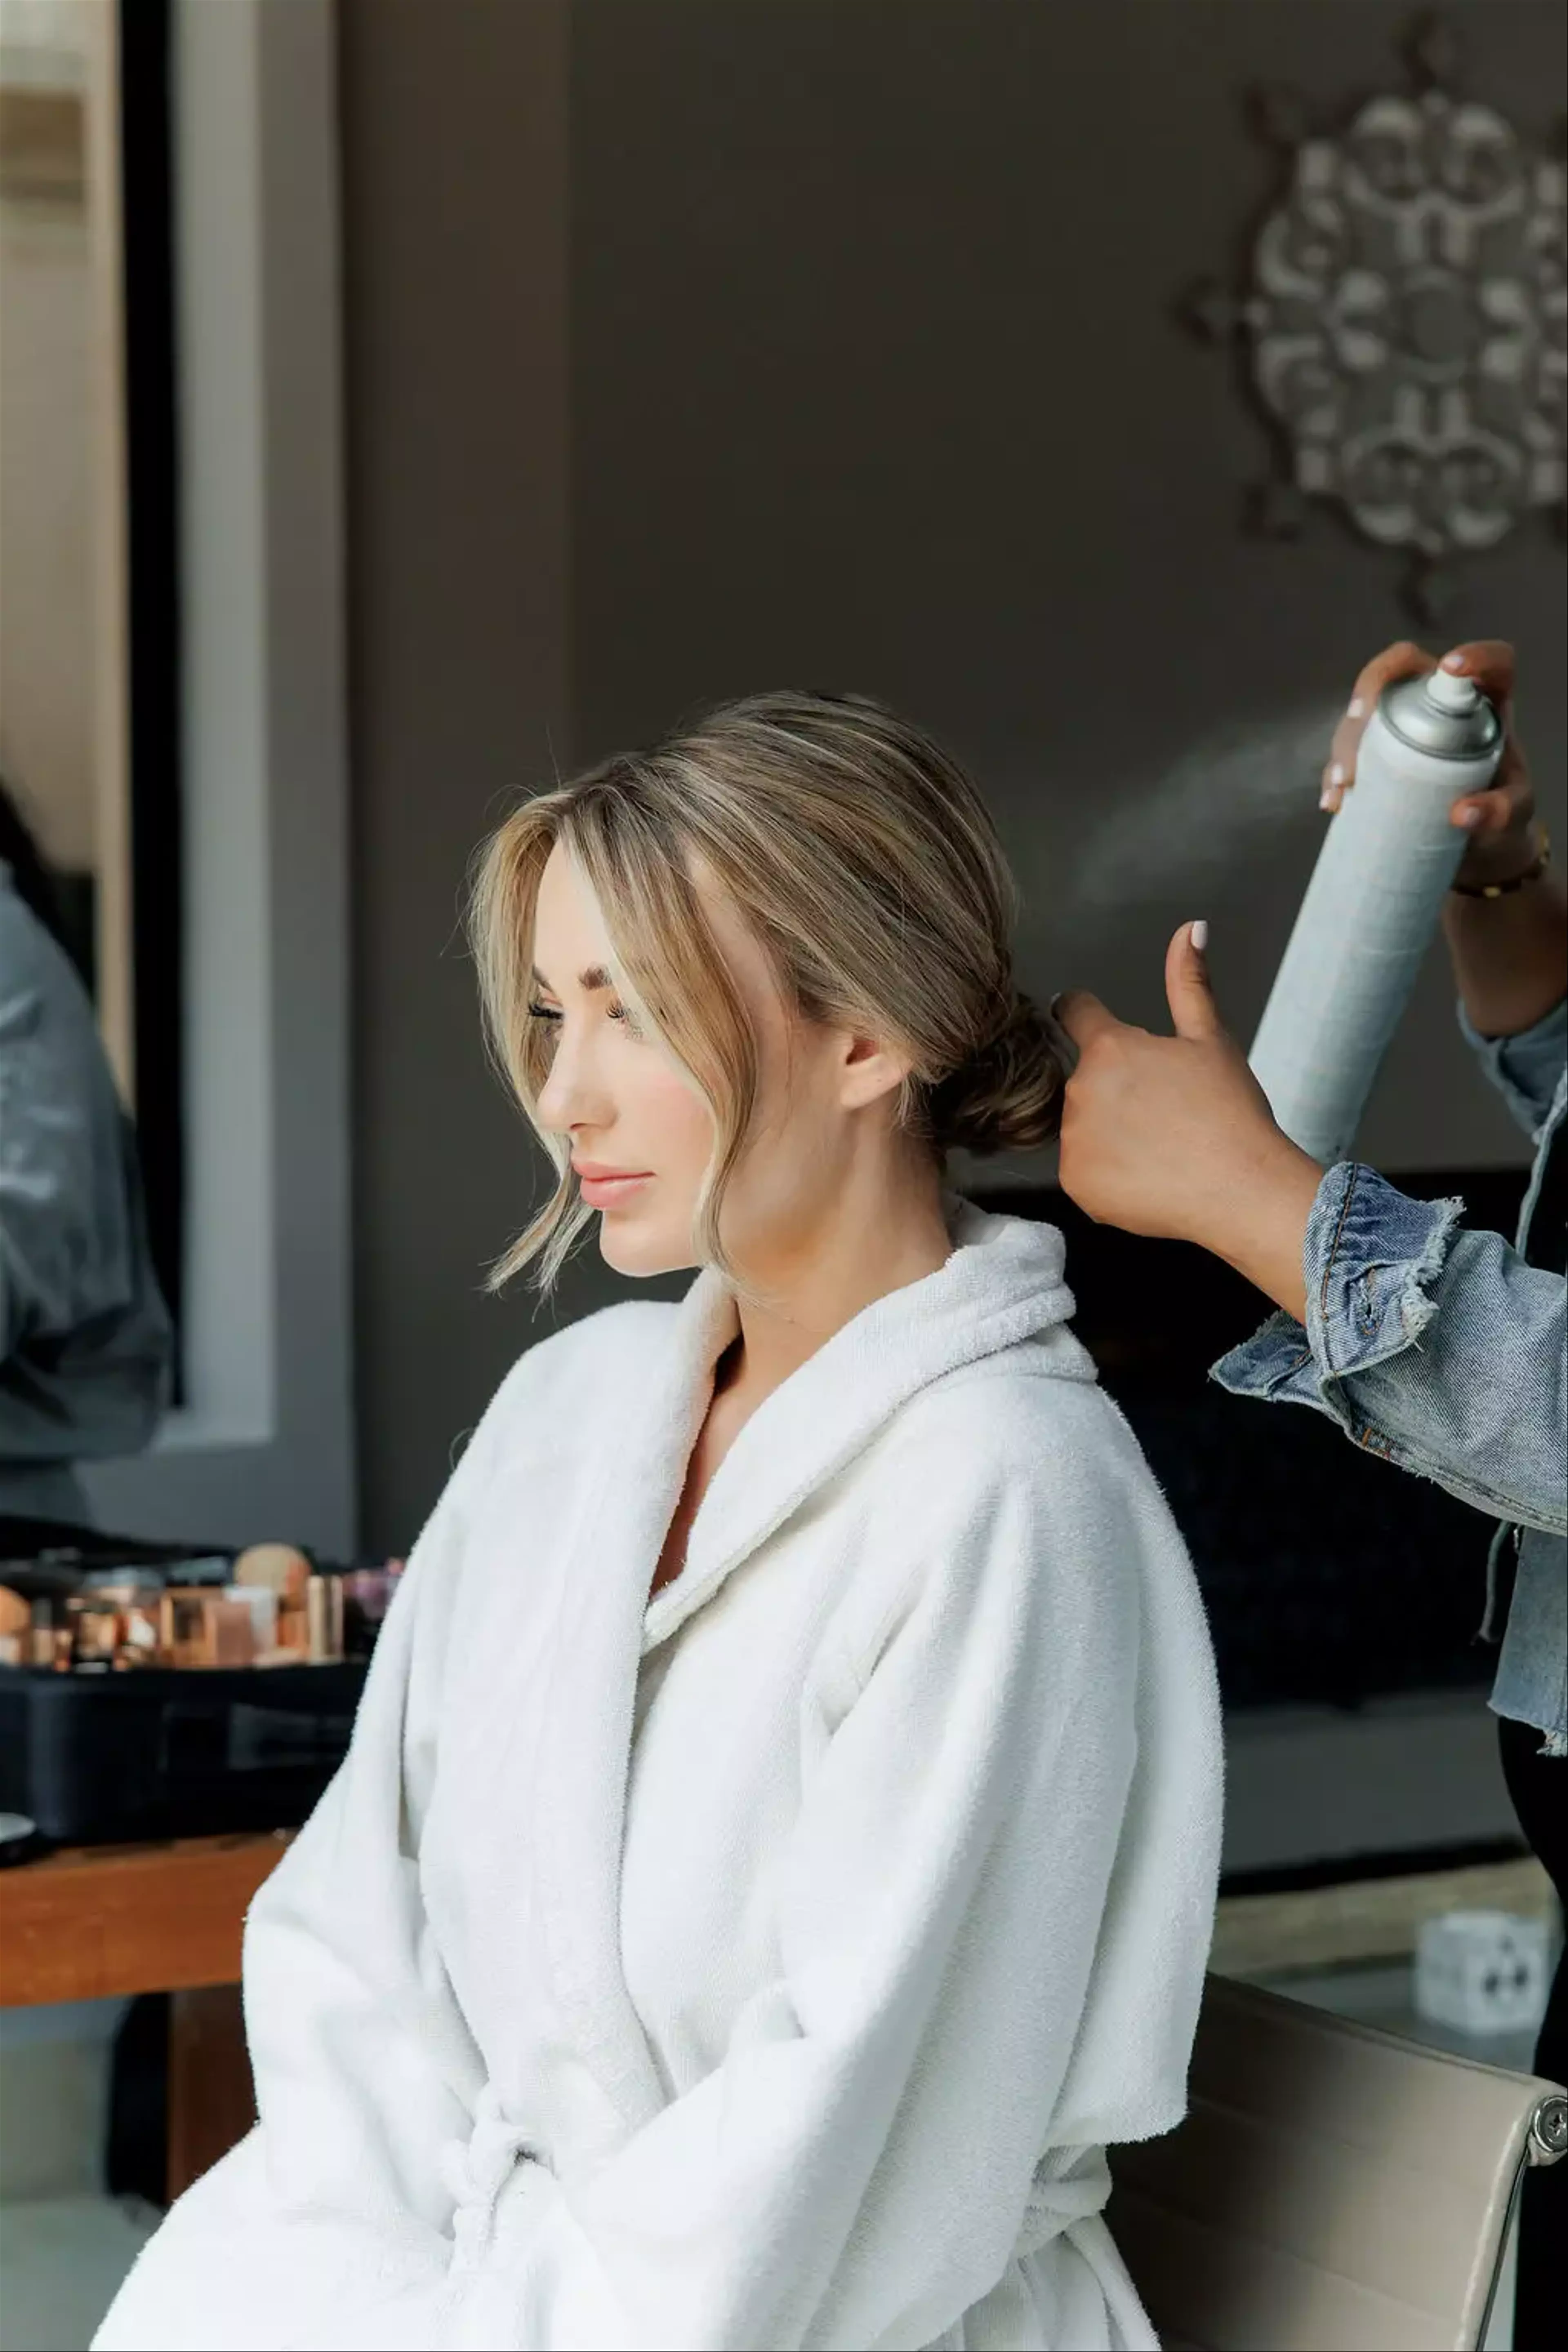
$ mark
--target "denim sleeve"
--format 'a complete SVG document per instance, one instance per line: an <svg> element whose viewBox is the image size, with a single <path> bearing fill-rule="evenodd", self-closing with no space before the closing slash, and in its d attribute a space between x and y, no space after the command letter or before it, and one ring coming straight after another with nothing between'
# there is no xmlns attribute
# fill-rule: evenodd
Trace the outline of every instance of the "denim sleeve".
<svg viewBox="0 0 1568 2352"><path fill-rule="evenodd" d="M1487 1039L1475 1029L1461 1001L1456 1008L1461 1033L1479 1058L1488 1076L1502 1095L1516 1122L1536 1141L1549 1114L1568 1060L1568 995L1531 1028L1512 1036Z"/></svg>
<svg viewBox="0 0 1568 2352"><path fill-rule="evenodd" d="M1326 1172L1310 1211L1304 1249L1308 1322L1279 1312L1211 1369L1211 1378L1237 1394L1310 1405L1333 1418L1355 1443L1436 1484L1490 1515L1562 1535L1568 1527L1565 1277L1531 1266L1499 1235L1458 1229L1462 1201L1415 1201L1364 1165L1342 1161Z"/></svg>

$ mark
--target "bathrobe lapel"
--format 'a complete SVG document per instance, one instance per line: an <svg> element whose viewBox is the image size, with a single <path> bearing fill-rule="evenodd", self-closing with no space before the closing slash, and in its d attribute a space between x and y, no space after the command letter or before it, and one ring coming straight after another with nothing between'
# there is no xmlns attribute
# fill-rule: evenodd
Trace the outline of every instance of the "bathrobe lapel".
<svg viewBox="0 0 1568 2352"><path fill-rule="evenodd" d="M538 1914L552 1983L579 2058L630 2130L647 2121L666 2101L660 2077L626 1985L620 1960L621 1862L637 1682L649 1589L710 1396L714 1366L733 1328L733 1308L721 1284L706 1274L694 1284L652 1355L627 1366L627 1389L605 1403L604 1433L580 1472L597 1486L558 1584L555 1631L543 1658L546 1720L537 1786L530 1802L539 1895Z"/></svg>
<svg viewBox="0 0 1568 2352"><path fill-rule="evenodd" d="M750 1417L720 1465L690 1531L683 1573L656 1596L647 1612L642 1647L653 1649L710 1600L736 1568L870 1443L909 1399L943 1374L1024 1339L1073 1311L1063 1278L1064 1245L1056 1229L1022 1227L949 1194L946 1206L956 1249L938 1272L875 1301L820 1348ZM973 1307L984 1248L1029 1251L1037 1286L989 1318L977 1318ZM737 1328L733 1310L708 1292L709 1328L722 1330L714 1355ZM1068 1376L1092 1377L1092 1365L1077 1341L1062 1332Z"/></svg>

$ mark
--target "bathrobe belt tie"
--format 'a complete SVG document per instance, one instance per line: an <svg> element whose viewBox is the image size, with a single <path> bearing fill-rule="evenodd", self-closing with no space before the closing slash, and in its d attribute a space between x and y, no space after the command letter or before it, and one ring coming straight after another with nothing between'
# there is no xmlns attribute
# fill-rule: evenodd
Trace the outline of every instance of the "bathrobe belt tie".
<svg viewBox="0 0 1568 2352"><path fill-rule="evenodd" d="M540 2156L524 2133L507 2117L494 2084L487 2082L476 2104L472 2131L467 2138L455 2137L444 2143L439 2160L441 2179L454 2199L453 2232L456 2244L455 2267L467 2270L478 2264L489 2246L500 2193L519 2163L540 2162Z"/></svg>
<svg viewBox="0 0 1568 2352"><path fill-rule="evenodd" d="M1022 2260L1082 2222L1095 2220L1102 2211L1110 2197L1111 2182L1104 2150L1079 2151L1063 2170L1053 2175L1053 2166L1061 2160L1060 2155L1044 2158L1033 2179L1014 2252L1016 2259Z"/></svg>
<svg viewBox="0 0 1568 2352"><path fill-rule="evenodd" d="M454 2137L444 2145L440 2158L441 2178L454 2199L455 2267L467 2270L478 2264L489 2244L500 2195L518 2165L542 2160L523 2132L507 2117L494 2084L487 2083L477 2100L472 2131L467 2139ZM1051 2158L1045 2159L1033 2180L1015 2250L1015 2259L1026 2258L1079 2222L1099 2215L1108 2200L1111 2180L1102 2151L1088 2151L1063 2174L1052 2178Z"/></svg>

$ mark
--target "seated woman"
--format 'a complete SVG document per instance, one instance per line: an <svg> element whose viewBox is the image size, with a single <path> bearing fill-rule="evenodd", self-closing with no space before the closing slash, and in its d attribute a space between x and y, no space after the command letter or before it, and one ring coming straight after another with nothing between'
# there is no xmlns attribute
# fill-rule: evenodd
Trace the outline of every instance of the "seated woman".
<svg viewBox="0 0 1568 2352"><path fill-rule="evenodd" d="M1152 1476L1076 1339L1058 1231L981 1212L946 1188L943 1153L1035 1146L1054 1130L1060 1077L1047 1031L1010 976L1010 878L973 786L931 740L868 700L779 692L729 705L649 752L613 760L509 815L478 871L471 919L490 1042L559 1172L555 1196L492 1270L492 1288L531 1261L546 1286L593 1213L605 1261L632 1278L700 1267L681 1302L612 1306L529 1348L500 1387L416 1543L373 1663L348 1759L249 1914L244 1989L260 2122L167 2216L103 2324L100 2347L1152 2347L1155 2341L1103 2221L1107 2143L1163 2133L1180 2118L1215 1894L1221 1759L1211 1651L1188 1560Z"/></svg>

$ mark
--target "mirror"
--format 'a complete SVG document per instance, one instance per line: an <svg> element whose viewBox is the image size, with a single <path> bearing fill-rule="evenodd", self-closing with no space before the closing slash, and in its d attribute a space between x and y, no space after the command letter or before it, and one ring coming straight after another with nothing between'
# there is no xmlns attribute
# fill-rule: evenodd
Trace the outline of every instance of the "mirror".
<svg viewBox="0 0 1568 2352"><path fill-rule="evenodd" d="M171 239L169 7L157 0L0 0L0 770L58 879L70 951L91 997L115 1078L136 1123L153 1258L178 1328L182 1291L180 755L174 282Z"/></svg>

